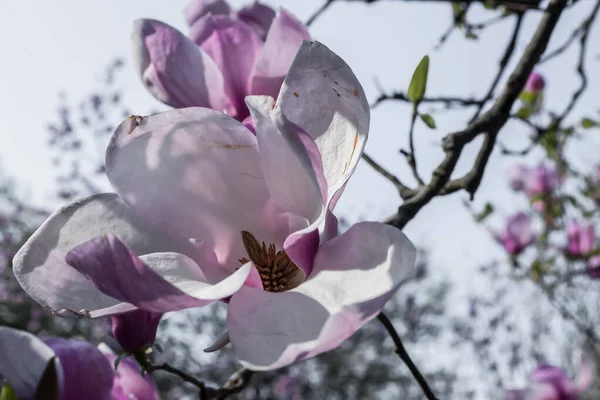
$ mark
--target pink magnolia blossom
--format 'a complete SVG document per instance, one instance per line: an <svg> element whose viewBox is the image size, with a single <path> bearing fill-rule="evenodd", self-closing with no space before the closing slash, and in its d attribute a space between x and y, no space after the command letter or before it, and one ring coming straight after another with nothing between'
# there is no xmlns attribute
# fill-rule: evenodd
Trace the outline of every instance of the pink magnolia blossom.
<svg viewBox="0 0 600 400"><path fill-rule="evenodd" d="M565 250L570 256L577 257L587 256L595 247L595 231L594 226L587 224L574 221L567 226L567 245Z"/></svg>
<svg viewBox="0 0 600 400"><path fill-rule="evenodd" d="M0 373L15 391L19 399L40 398L58 400L126 400L132 399L159 400L158 391L150 376L143 378L136 364L123 362L114 370L114 356L104 355L94 346L86 342L56 338L47 338L42 340L29 333L5 327L0 327Z"/></svg>
<svg viewBox="0 0 600 400"><path fill-rule="evenodd" d="M582 359L579 370L579 373L575 381L571 380L563 370L559 368L547 365L538 366L531 375L531 379L533 383L528 389L512 390L506 392L506 400L577 400L580 396L589 386L593 380L594 372L593 366Z"/></svg>
<svg viewBox="0 0 600 400"><path fill-rule="evenodd" d="M532 220L528 215L522 212L520 212L508 218L502 232L493 232L493 235L497 242L502 245L507 253L514 256L522 253L525 248L535 241L535 237L532 228Z"/></svg>
<svg viewBox="0 0 600 400"><path fill-rule="evenodd" d="M185 16L188 23L191 27L197 21L209 13L216 15L224 15L241 21L252 27L260 37L264 39L267 35L269 29L277 13L270 7L257 1L240 9L238 12L234 12L226 0L193 0L185 7Z"/></svg>
<svg viewBox="0 0 600 400"><path fill-rule="evenodd" d="M250 116L244 100L247 95L263 95L276 96L296 53L302 42L310 37L304 24L282 8L276 13L267 6L258 3L233 13L226 1L195 1L191 2L186 11L187 18L191 25L189 38L167 24L153 20L140 20L135 23L132 36L136 64L145 86L159 100L175 108L198 106L223 111L240 121Z"/></svg>
<svg viewBox="0 0 600 400"><path fill-rule="evenodd" d="M591 257L588 259L587 267L587 271L590 278L595 279L600 279L600 255L596 255Z"/></svg>
<svg viewBox="0 0 600 400"><path fill-rule="evenodd" d="M133 353L139 351L144 350L155 342L157 329L163 313L158 313L141 310L136 310L124 314L114 315L111 317L112 327L112 334L117 341L126 352Z"/></svg>
<svg viewBox="0 0 600 400"><path fill-rule="evenodd" d="M541 92L544 89L545 85L545 81L542 75L539 74L535 72L532 72L529 77L526 83L525 90L535 93Z"/></svg>
<svg viewBox="0 0 600 400"><path fill-rule="evenodd" d="M528 167L522 164L513 164L508 170L508 179L510 187L515 191L520 191L524 189L529 175L530 171Z"/></svg>
<svg viewBox="0 0 600 400"><path fill-rule="evenodd" d="M376 315L412 270L416 256L415 248L401 231L380 222L360 222L339 236L333 210L362 154L368 134L370 111L364 91L347 63L319 42L303 42L276 101L266 95L247 98L256 134L228 115L204 108L178 109L146 117L130 117L117 128L106 151L107 176L119 195L101 194L78 201L56 212L37 230L15 257L14 270L23 288L37 301L61 314L77 313L94 317L119 313L136 308L160 313L205 305L215 300L228 298L227 331L234 352L244 366L256 370L275 369L335 348Z"/></svg>
<svg viewBox="0 0 600 400"><path fill-rule="evenodd" d="M529 197L533 198L552 194L558 187L560 183L560 177L558 172L555 168L543 165L539 165L529 171L525 184L525 190Z"/></svg>

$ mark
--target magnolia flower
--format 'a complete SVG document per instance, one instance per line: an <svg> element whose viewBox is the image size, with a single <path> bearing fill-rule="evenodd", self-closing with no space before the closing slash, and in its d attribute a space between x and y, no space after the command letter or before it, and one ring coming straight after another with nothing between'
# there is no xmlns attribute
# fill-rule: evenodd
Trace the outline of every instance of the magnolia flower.
<svg viewBox="0 0 600 400"><path fill-rule="evenodd" d="M131 353L144 350L155 342L156 338L156 332L163 313L150 312L143 310L136 310L134 311L118 315L113 315L111 318L113 335L124 351Z"/></svg>
<svg viewBox="0 0 600 400"><path fill-rule="evenodd" d="M545 85L545 81L542 75L539 74L535 72L532 72L529 76L529 77L526 83L525 90L535 93L540 92L544 89Z"/></svg>
<svg viewBox="0 0 600 400"><path fill-rule="evenodd" d="M175 108L199 106L222 111L241 121L250 116L244 100L247 95L263 95L276 96L296 53L302 42L310 37L304 24L282 8L276 13L268 7L257 3L244 9L234 15L226 1L196 1L187 6L186 14L191 26L189 38L167 24L153 20L140 20L135 23L132 36L135 62L145 86L159 100Z"/></svg>
<svg viewBox="0 0 600 400"><path fill-rule="evenodd" d="M188 23L191 26L198 20L209 13L216 15L224 15L241 21L252 27L260 37L264 39L275 17L276 13L272 8L257 1L250 5L244 7L237 12L234 13L227 1L223 0L192 0L185 8L185 16Z"/></svg>
<svg viewBox="0 0 600 400"><path fill-rule="evenodd" d="M502 232L492 232L493 235L497 242L502 245L507 253L514 256L522 253L525 248L535 241L535 239L532 228L532 220L528 215L522 212L520 212L508 218Z"/></svg>
<svg viewBox="0 0 600 400"><path fill-rule="evenodd" d="M131 399L158 400L159 396L155 385L149 376L143 378L137 365L131 362L121 362L115 372L114 367L114 356L105 355L92 345L82 341L57 338L49 338L42 340L29 333L5 327L0 327L0 374L14 390L19 399L78 400L84 398L88 400L127 400Z"/></svg>
<svg viewBox="0 0 600 400"><path fill-rule="evenodd" d="M525 183L525 190L529 197L531 198L550 195L560 185L560 177L556 168L540 165L530 170Z"/></svg>
<svg viewBox="0 0 600 400"><path fill-rule="evenodd" d="M154 312L167 312L206 304L211 300L229 298L227 326L233 350L244 366L256 370L275 369L335 348L376 315L412 270L417 255L414 247L401 231L379 222L361 222L339 236L333 209L362 155L369 127L369 106L363 90L348 64L319 42L303 42L276 101L266 95L247 98L257 134L227 115L203 107L168 111L148 117L130 117L115 130L106 153L106 172L118 195L100 194L74 203L54 213L17 253L13 268L23 288L38 301L54 309L67 309L94 317L137 308Z"/></svg>
<svg viewBox="0 0 600 400"><path fill-rule="evenodd" d="M587 267L587 271L590 278L595 279L600 279L600 255L596 255L591 257L588 259Z"/></svg>
<svg viewBox="0 0 600 400"><path fill-rule="evenodd" d="M515 191L520 191L524 189L526 181L530 171L528 167L522 164L513 164L508 170L508 178L510 187Z"/></svg>
<svg viewBox="0 0 600 400"><path fill-rule="evenodd" d="M571 380L562 369L547 365L538 366L531 375L531 379L534 383L529 388L520 390L511 390L506 392L506 400L577 400L582 392L583 393L592 382L594 373L592 365L586 362L582 359L579 369L579 373L575 381Z"/></svg>
<svg viewBox="0 0 600 400"><path fill-rule="evenodd" d="M585 256L591 252L594 248L595 242L595 230L593 226L589 224L580 223L575 221L568 225L567 230L567 245L565 250L570 256L577 257Z"/></svg>

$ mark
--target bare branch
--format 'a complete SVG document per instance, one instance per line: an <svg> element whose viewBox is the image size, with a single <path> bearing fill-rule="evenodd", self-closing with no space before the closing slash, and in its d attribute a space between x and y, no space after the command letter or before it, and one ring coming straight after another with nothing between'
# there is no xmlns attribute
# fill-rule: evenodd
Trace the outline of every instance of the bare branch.
<svg viewBox="0 0 600 400"><path fill-rule="evenodd" d="M378 316L379 320L383 325L392 339L396 347L395 351L405 364L406 364L413 376L420 386L427 399L432 400L437 400L437 398L429 386L427 381L416 366L412 360L404 347L400 337L388 317L382 312Z"/></svg>
<svg viewBox="0 0 600 400"><path fill-rule="evenodd" d="M374 169L384 177L390 181L398 190L402 199L406 198L410 192L412 194L412 190L401 182L396 176L392 174L375 161L367 154L363 152L362 158Z"/></svg>
<svg viewBox="0 0 600 400"><path fill-rule="evenodd" d="M450 97L440 96L442 97L425 97L419 102L424 103L442 103L447 107L451 107L452 105L471 106L477 106L481 104L482 100L472 98ZM392 100L405 102L413 104L412 102L407 96L404 92L394 92L389 94L382 93L371 105L372 109L378 105L383 102Z"/></svg>
<svg viewBox="0 0 600 400"><path fill-rule="evenodd" d="M335 0L326 0L326 1L319 9L315 11L313 15L310 16L306 23L307 27L314 23L315 20L320 16L332 5Z"/></svg>
<svg viewBox="0 0 600 400"><path fill-rule="evenodd" d="M499 67L495 77L486 94L469 122L470 123L474 121L481 113L488 101L492 99L497 86L503 74L514 51L522 23L523 17L524 14L517 14L515 25L513 32L502 57L499 62Z"/></svg>
<svg viewBox="0 0 600 400"><path fill-rule="evenodd" d="M387 222L399 228L404 227L430 200L441 192L448 181L465 146L481 133L487 132L487 137L476 161L480 163L473 166L475 171L480 171L473 174L473 186L477 185L489 157L490 148L495 142L496 135L510 117L510 110L517 99L529 75L545 50L560 16L566 5L567 0L552 0L549 5L533 37L507 82L501 94L490 109L471 123L463 130L449 134L442 140L442 148L446 154L444 159L433 172L430 182L426 185L418 189L417 193L400 206L395 216Z"/></svg>

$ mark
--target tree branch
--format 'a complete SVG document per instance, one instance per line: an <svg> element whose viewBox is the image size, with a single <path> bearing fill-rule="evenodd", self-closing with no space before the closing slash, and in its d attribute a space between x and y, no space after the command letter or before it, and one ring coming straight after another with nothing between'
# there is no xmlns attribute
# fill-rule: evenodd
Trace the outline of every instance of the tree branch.
<svg viewBox="0 0 600 400"><path fill-rule="evenodd" d="M452 105L471 106L477 106L481 104L482 100L472 98L450 97L440 96L442 97L424 97L419 103L442 103L447 107L451 107ZM404 92L394 92L390 94L382 93L371 105L371 109L383 102L391 100L401 101L412 104L412 101L408 98Z"/></svg>
<svg viewBox="0 0 600 400"><path fill-rule="evenodd" d="M517 14L515 25L513 32L502 57L499 62L499 67L495 77L486 94L469 122L470 123L474 121L480 115L486 103L492 99L497 86L503 74L514 51L520 30L524 14Z"/></svg>
<svg viewBox="0 0 600 400"><path fill-rule="evenodd" d="M392 174L375 161L367 154L363 153L362 157L368 164L385 178L389 180L399 191L400 195L403 199L409 195L409 193L412 193L412 190L401 182L396 176Z"/></svg>
<svg viewBox="0 0 600 400"><path fill-rule="evenodd" d="M429 386L428 382L421 373L408 354L404 347L400 337L387 316L382 311L377 317L385 328L392 339L396 347L396 353L407 366L415 379L418 383L428 400L437 400L437 398Z"/></svg>
<svg viewBox="0 0 600 400"><path fill-rule="evenodd" d="M549 5L533 37L507 82L502 92L490 109L472 122L463 130L449 134L442 141L442 147L446 155L433 173L430 182L416 191L415 195L408 199L400 206L396 215L389 219L388 223L401 229L433 198L443 190L453 171L464 147L480 134L487 132L487 137L477 159L473 169L480 172L474 173L474 186L483 172L497 134L510 117L510 110L517 99L531 72L545 50L560 16L566 5L567 0L552 0Z"/></svg>
<svg viewBox="0 0 600 400"><path fill-rule="evenodd" d="M306 23L306 26L309 26L314 23L315 20L320 16L332 5L335 0L326 0L326 2L310 16Z"/></svg>

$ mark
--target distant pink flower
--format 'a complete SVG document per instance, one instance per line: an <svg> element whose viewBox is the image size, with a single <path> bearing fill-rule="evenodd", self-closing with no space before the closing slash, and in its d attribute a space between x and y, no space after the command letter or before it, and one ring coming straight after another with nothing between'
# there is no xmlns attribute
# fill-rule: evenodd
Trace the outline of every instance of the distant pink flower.
<svg viewBox="0 0 600 400"><path fill-rule="evenodd" d="M301 383L298 377L283 375L276 380L272 390L274 395L276 399L287 400L301 400L302 398L300 392L300 385Z"/></svg>
<svg viewBox="0 0 600 400"><path fill-rule="evenodd" d="M522 164L513 164L508 170L508 178L510 187L515 191L520 191L525 188L525 184L528 178L530 171L528 167Z"/></svg>
<svg viewBox="0 0 600 400"><path fill-rule="evenodd" d="M581 223L574 221L567 226L567 245L565 250L570 256L577 257L587 256L595 247L595 230L593 226L589 224Z"/></svg>
<svg viewBox="0 0 600 400"><path fill-rule="evenodd" d="M530 170L525 183L525 190L529 197L534 197L552 194L560 184L560 177L557 170L555 168L542 165L538 165L538 166Z"/></svg>
<svg viewBox="0 0 600 400"><path fill-rule="evenodd" d="M593 279L600 279L600 255L591 256L588 260L587 266L588 270L588 275Z"/></svg>
<svg viewBox="0 0 600 400"><path fill-rule="evenodd" d="M53 213L20 249L14 260L14 271L24 289L39 302L62 315L77 314L94 317L117 314L134 308L161 313L205 305L220 299L228 299L227 329L233 351L243 365L254 370L274 369L334 349L379 313L414 267L417 250L400 230L379 222L359 222L340 235L333 210L362 155L369 129L370 111L363 89L348 64L319 42L304 42L295 58L276 101L269 96L252 96L246 99L255 128L255 135L245 125L222 113L204 108L185 108L143 117L130 117L116 129L106 153L106 172L117 194L100 194L77 201Z"/></svg>
<svg viewBox="0 0 600 400"><path fill-rule="evenodd" d="M571 380L562 369L547 365L543 365L536 368L531 375L531 379L533 383L529 388L518 390L510 390L506 392L506 400L577 400L580 396L589 386L593 380L594 372L592 365L582 359L580 364L578 376L575 381Z"/></svg>
<svg viewBox="0 0 600 400"><path fill-rule="evenodd" d="M501 232L497 233L493 233L494 237L498 243L502 245L507 253L514 256L522 253L525 248L535 241L535 239L532 228L532 220L528 215L522 212L520 212L507 219L505 226Z"/></svg>
<svg viewBox="0 0 600 400"><path fill-rule="evenodd" d="M282 7L276 14L270 7L256 3L234 14L226 1L194 0L186 9L186 15L191 27L189 38L167 24L154 20L140 20L135 23L132 36L136 64L145 86L159 100L175 108L198 106L223 111L241 122L250 115L244 100L247 95L263 95L276 96L297 51L303 41L310 38L306 26Z"/></svg>
<svg viewBox="0 0 600 400"><path fill-rule="evenodd" d="M526 84L525 89L534 93L539 92L543 90L545 86L545 81L542 75L539 74L535 72L532 72L529 77Z"/></svg>

